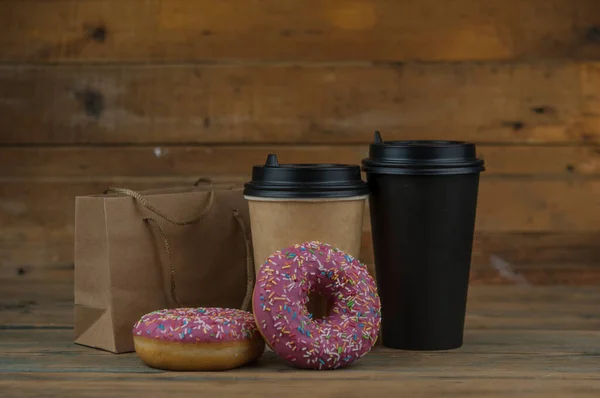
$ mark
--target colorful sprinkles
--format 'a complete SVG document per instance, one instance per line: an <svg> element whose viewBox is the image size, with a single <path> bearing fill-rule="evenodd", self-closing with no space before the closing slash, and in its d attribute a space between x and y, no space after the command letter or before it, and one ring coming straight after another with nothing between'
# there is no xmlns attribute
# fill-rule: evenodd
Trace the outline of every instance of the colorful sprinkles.
<svg viewBox="0 0 600 398"><path fill-rule="evenodd" d="M278 355L297 367L317 369L334 369L348 365L368 353L374 345L379 332L381 319L380 302L374 281L363 264L349 255L324 243L309 242L284 249L270 256L259 271L253 297L253 307L258 326L272 348ZM313 320L306 307L312 290L330 298L335 303L328 318Z"/></svg>
<svg viewBox="0 0 600 398"><path fill-rule="evenodd" d="M236 309L210 308L180 308L155 311L143 316L134 326L133 335L159 340L187 343L230 341L237 341L250 339L258 332L252 313Z"/></svg>

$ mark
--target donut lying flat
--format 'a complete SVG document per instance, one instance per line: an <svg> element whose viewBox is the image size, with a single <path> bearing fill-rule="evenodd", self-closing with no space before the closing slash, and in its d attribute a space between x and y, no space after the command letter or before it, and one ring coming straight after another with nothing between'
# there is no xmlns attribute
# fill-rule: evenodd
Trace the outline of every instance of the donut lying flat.
<svg viewBox="0 0 600 398"><path fill-rule="evenodd" d="M182 308L156 311L145 315L134 325L133 334L135 350L138 355L147 365L158 369L195 371L206 370L225 370L238 367L257 359L262 355L265 346L261 335L257 330L253 316L249 312L233 309L211 308Z"/></svg>
<svg viewBox="0 0 600 398"><path fill-rule="evenodd" d="M364 265L352 257L326 244L315 242L310 242L283 250L271 255L259 271L253 297L253 307L257 325L267 342L278 355L293 365L301 368L322 369L334 369L348 365L368 353L375 343L381 322L380 303L375 283ZM327 318L313 320L307 310L308 294L314 290L334 303L330 314Z"/></svg>

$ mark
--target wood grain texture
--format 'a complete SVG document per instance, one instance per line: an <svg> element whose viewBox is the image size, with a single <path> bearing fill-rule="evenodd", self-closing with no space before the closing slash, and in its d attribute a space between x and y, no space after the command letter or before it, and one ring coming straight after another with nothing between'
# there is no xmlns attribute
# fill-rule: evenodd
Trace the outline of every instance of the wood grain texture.
<svg viewBox="0 0 600 398"><path fill-rule="evenodd" d="M476 227L477 231L498 232L597 232L600 221L600 180L588 179L536 179L515 177L517 178L486 178L481 180ZM87 179L46 179L39 181L15 180L5 180L0 186L0 222L5 232L23 230L30 228L53 228L59 230L73 224L75 195L99 194L111 186L131 187L133 189L142 189L150 187L173 186L192 184L194 177L184 178L146 179L141 178ZM368 213L366 215L365 226L369 225ZM244 180L242 176L237 182L241 185Z"/></svg>
<svg viewBox="0 0 600 398"><path fill-rule="evenodd" d="M471 287L468 305L464 346L457 350L442 352L414 352L376 348L368 355L348 368L330 372L309 372L290 368L272 353L267 353L255 364L227 372L209 373L195 372L166 372L146 367L134 354L117 355L74 345L72 331L66 319L72 320L72 281L60 276L67 269L56 269L39 279L29 279L33 274L23 274L21 282L0 275L0 386L4 397L53 396L74 396L105 397L107 390L124 397L150 395L157 391L162 395L201 393L206 396L280 397L283 388L288 396L362 397L367 393L409 394L416 397L448 396L453 397L564 397L596 397L600 390L598 351L600 343L600 314L597 305L600 299L598 288L534 287L525 286L501 287Z"/></svg>
<svg viewBox="0 0 600 398"><path fill-rule="evenodd" d="M433 398L441 394L450 398L477 397L496 398L508 398L516 396L523 398L562 398L566 396L577 398L596 398L600 391L600 382L588 377L585 381L572 376L558 381L556 373L545 372L555 377L548 380L538 373L520 377L506 378L483 377L475 379L456 377L452 372L444 380L424 375L422 380L412 380L387 374L385 379L374 378L372 373L368 372L363 377L347 380L327 380L325 387L315 379L294 380L249 380L245 378L230 381L220 380L205 381L201 379L179 380L182 376L177 376L166 382L149 377L145 378L109 377L104 373L90 374L96 378L90 380L90 375L75 373L56 375L49 373L33 375L12 373L3 376L0 385L7 397L37 397L41 394L51 394L58 397L68 393L81 397L105 397L107 391L118 391L120 397L135 397L141 395L152 395L159 391L163 394L180 395L201 394L205 396L218 396L260 398L279 398L284 390L287 397L302 397L309 396L317 398L340 397L361 398L369 394L409 395L415 397Z"/></svg>
<svg viewBox="0 0 600 398"><path fill-rule="evenodd" d="M475 235L471 272L471 283L476 284L562 285L600 285L600 234L595 232L587 233L502 233L480 232ZM42 230L37 234L33 232L14 235L10 233L0 237L0 276L15 278L25 275L36 280L44 278L47 272L59 272L55 269L71 270L73 265L73 234L69 231L50 233ZM374 264L371 231L364 231L360 259L365 263ZM63 278L69 279L70 275L62 274Z"/></svg>
<svg viewBox="0 0 600 398"><path fill-rule="evenodd" d="M597 234L566 234L550 235L559 242L549 250L561 257L574 257L563 261L556 259L544 260L548 255L539 252L541 244L521 244L523 234L506 234L501 246L497 243L492 247L479 242L479 238L485 239L488 234L480 233L476 238L471 269L471 283L475 285L522 285L527 286L560 285L583 286L600 285L600 266ZM0 274L14 278L21 275L43 275L46 269L52 270L58 267L73 269L73 237L69 235L63 237L39 238L38 242L17 243L0 251ZM367 264L374 264L371 242L362 247L360 260ZM513 245L520 245L520 254L527 260L520 262L511 260L512 253L509 248ZM535 234L540 241L548 240L546 234ZM365 241L371 241L370 231L364 232ZM582 239L574 245L568 242L576 239Z"/></svg>
<svg viewBox="0 0 600 398"><path fill-rule="evenodd" d="M471 266L471 284L557 285L600 285L600 234L596 232L583 233L505 233L480 232L475 234ZM370 232L366 231L363 235L361 250L361 261L370 264L374 263L372 240Z"/></svg>
<svg viewBox="0 0 600 398"><path fill-rule="evenodd" d="M454 377L476 378L480 377L499 378L519 378L519 373L542 376L545 370L556 370L570 361L576 361L570 371L557 375L556 379L594 379L590 373L599 367L594 357L600 336L597 332L583 331L531 331L476 330L467 332L465 345L461 349L449 352L426 353L397 351L380 347L349 368L334 372L308 372L290 368L271 352L266 353L257 364L229 372L211 373L175 373L183 375L182 380L195 380L199 382L213 380L227 381L234 377L247 380L281 382L294 377L307 382L311 380L325 382L365 377L368 371L374 379L381 380L400 372L399 377L409 379L422 379L427 374L441 373L437 377L451 376L449 370L454 368ZM116 378L132 373L132 379L138 378L145 379L153 377L165 381L170 373L145 367L135 354L116 355L73 345L71 337L66 330L7 330L0 332L5 342L0 347L5 353L0 364L0 369L18 373L34 373L43 374L52 368L57 373L86 373L91 375L110 369ZM38 352L46 354L42 356L27 355ZM400 368L408 367L413 364L412 368L399 372ZM492 366L480 366L487 360ZM45 341L36 340L43 336Z"/></svg>
<svg viewBox="0 0 600 398"><path fill-rule="evenodd" d="M597 305L600 300L600 291L597 286L580 287L515 285L511 286L475 286L470 287L467 309L466 330L560 330L567 331L572 330L591 331L597 333L600 328L600 310ZM73 269L66 267L39 268L22 275L0 275L0 330L20 330L40 328L71 328L73 324Z"/></svg>
<svg viewBox="0 0 600 398"><path fill-rule="evenodd" d="M69 341L72 337L74 313L73 309L74 297L74 269L72 264L66 266L52 265L41 268L28 266L23 266L15 268L0 265L0 334L8 332L2 330L26 330L38 328L45 329L69 329Z"/></svg>
<svg viewBox="0 0 600 398"><path fill-rule="evenodd" d="M429 356L432 365L456 356L455 360L462 361L473 355L530 355L538 359L544 355L561 356L575 354L590 356L595 355L599 336L597 331L587 330L535 330L499 328L497 329L467 329L464 347L453 351L424 353L420 352L387 349L381 346L375 348L380 358L369 360L371 366L382 372L390 362L399 360L411 362L418 358L422 360ZM63 355L67 357L81 357L86 371L90 372L97 371L93 367L101 365L91 361L114 361L114 357L123 359L123 370L130 371L134 368L141 373L154 373L159 377L168 373L149 368L140 368L140 361L132 354L120 354L116 356L111 353L72 344L72 338L65 329L52 329L40 327L33 327L28 329L5 328L0 332L5 338L0 341L0 350L8 356L14 357L34 352L65 354L71 351L74 355ZM265 364L277 366L282 373L289 373L295 371L270 354L263 358ZM335 372L316 372L323 373L323 379L336 378ZM246 367L248 373L260 373L260 367ZM226 373L212 373L215 378L226 377ZM535 300L537 295L533 292L530 297ZM66 362L72 359L61 357ZM42 363L32 365L41 367ZM63 371L69 372L70 368ZM192 376L193 372L186 375ZM195 374L201 377L205 375ZM505 291L510 292L510 288Z"/></svg>
<svg viewBox="0 0 600 398"><path fill-rule="evenodd" d="M50 306L38 313L37 322L29 327L23 323L13 325L6 317L5 302L12 292L6 283L0 283L0 386L4 396L62 396L68 391L70 396L105 397L107 388L125 397L160 391L161 395L200 392L208 396L280 396L283 388L290 397L296 392L318 396L360 397L370 393L407 393L416 396L485 397L595 397L600 391L598 348L600 341L600 314L597 307L600 291L594 288L473 287L470 293L464 346L457 350L442 352L415 352L385 349L380 347L350 367L334 372L308 372L288 367L272 353L267 353L255 364L227 372L212 373L168 372L148 368L133 354L116 355L75 345L71 330L53 326L56 318ZM13 298L25 298L40 294L46 303L56 303L56 311L70 314L72 309L61 305L65 293L71 293L72 289L52 289L56 284L69 285L51 278L17 286L12 290Z"/></svg>
<svg viewBox="0 0 600 398"><path fill-rule="evenodd" d="M190 177L204 175L222 178L250 178L253 166L263 164L268 154L277 153L281 163L327 163L360 164L362 159L368 157L368 145L270 145L238 145L234 146L208 145L201 146L158 145L154 146L100 146L26 147L8 146L0 147L0 178L25 178L38 179L58 177L80 177L108 178L116 176L139 177ZM479 145L478 156L486 161L485 179L490 175L548 177L600 177L600 145L576 146L501 146Z"/></svg>
<svg viewBox="0 0 600 398"><path fill-rule="evenodd" d="M573 287L560 286L506 285L480 285L477 281L473 281L469 293L466 323L467 330L583 330L599 332L600 328L600 311L598 307L600 300L600 291L597 286ZM19 275L4 272L0 274L0 330L22 330L35 328L50 329L71 329L73 324L73 267L50 267L36 268L28 267L26 272ZM522 342L525 346L530 343ZM505 349L510 350L512 346Z"/></svg>
<svg viewBox="0 0 600 398"><path fill-rule="evenodd" d="M593 179L531 179L523 177L505 178L489 178L482 179L477 222L477 234L474 248L473 267L473 280L479 283L517 283L542 284L599 284L600 277L598 241L599 209L598 181ZM5 179L0 186L0 222L3 227L0 236L0 265L10 267L15 273L21 267L73 264L74 200L76 195L98 194L111 185L141 189L163 186L178 186L191 184L194 177L141 178L117 177L106 179L70 177L66 179L48 177L37 181ZM365 216L362 260L369 264L373 261L367 211ZM231 181L241 184L244 179L226 179L220 181Z"/></svg>
<svg viewBox="0 0 600 398"><path fill-rule="evenodd" d="M369 143L374 129L382 130L385 139L455 139L487 143L552 143L575 144L600 142L600 104L596 94L600 88L600 67L593 63L547 61L527 63L464 63L330 66L324 65L287 66L243 65L219 66L182 65L104 66L93 65L40 67L0 66L0 144L118 144L247 143L263 144L282 143L316 144Z"/></svg>
<svg viewBox="0 0 600 398"><path fill-rule="evenodd" d="M600 22L600 5L594 0L493 0L482 3L476 0L455 0L443 7L435 0L415 2L401 2L389 0L342 1L338 0L280 1L233 0L224 2L173 0L149 0L142 3L135 0L120 0L117 8L111 0L80 1L74 0L5 0L0 3L0 60L5 62L154 61L229 61L233 60L318 61L490 60L547 57L598 58L600 54L598 26Z"/></svg>

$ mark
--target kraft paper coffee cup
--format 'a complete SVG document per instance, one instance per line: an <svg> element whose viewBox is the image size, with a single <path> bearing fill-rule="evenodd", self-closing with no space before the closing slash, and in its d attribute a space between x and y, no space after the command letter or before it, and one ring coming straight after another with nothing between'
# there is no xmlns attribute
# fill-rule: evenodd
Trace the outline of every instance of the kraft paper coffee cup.
<svg viewBox="0 0 600 398"><path fill-rule="evenodd" d="M463 334L480 172L484 170L484 162L477 158L475 144L453 141L383 141L378 131L370 148L369 158L363 160L363 169L366 173L371 194L369 199L377 284L382 306L382 332L383 345L390 348L416 350L446 350L460 347L463 342Z"/></svg>
<svg viewBox="0 0 600 398"><path fill-rule="evenodd" d="M368 187L361 177L360 167L356 165L322 164L279 164L276 155L269 155L264 166L254 166L252 180L246 184L244 194L249 204L255 266L257 272L271 254L284 248L308 241L320 241L331 245L357 258L360 253L361 239L365 201L368 197ZM324 298L312 298L308 309L317 317L326 316L328 305Z"/></svg>

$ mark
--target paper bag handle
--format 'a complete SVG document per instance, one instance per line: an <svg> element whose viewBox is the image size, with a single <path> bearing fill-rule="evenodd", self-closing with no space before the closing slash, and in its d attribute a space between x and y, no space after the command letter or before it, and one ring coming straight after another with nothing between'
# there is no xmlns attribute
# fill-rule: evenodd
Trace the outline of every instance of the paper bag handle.
<svg viewBox="0 0 600 398"><path fill-rule="evenodd" d="M237 209L233 209L233 215L243 232L246 251L247 285L244 299L242 303L241 309L245 311L249 311L254 287L254 262L252 252L252 247L249 234L242 217L239 213ZM175 279L175 273L170 246L167 236L163 229L157 221L150 217L146 217L142 220L151 222L156 226L160 233L167 253L170 273L171 296L178 307L182 307L177 294Z"/></svg>
<svg viewBox="0 0 600 398"><path fill-rule="evenodd" d="M175 273L170 246L167 236L163 229L157 221L153 218L149 217L144 217L143 221L151 222L156 226L160 233L167 253L170 275L171 294L172 298L178 307L182 307L181 303L177 295L175 280Z"/></svg>
<svg viewBox="0 0 600 398"><path fill-rule="evenodd" d="M213 205L215 193L210 179L205 177L200 177L193 185L197 186L199 182L206 182L210 183L210 191L208 201L204 209L200 213L188 219L180 220L173 218L149 203L143 195L136 191L124 188L110 187L105 193L111 192L113 193L117 193L129 196L135 199L143 206L172 224L181 225L185 225L194 223L205 217L208 213Z"/></svg>
<svg viewBox="0 0 600 398"><path fill-rule="evenodd" d="M254 260L252 250L252 246L249 232L246 228L246 226L242 217L237 209L233 209L233 215L238 223L243 233L244 237L244 241L246 248L246 261L247 281L246 294L242 304L241 309L245 311L251 311L250 307L251 305L253 292L254 288L255 278L255 273Z"/></svg>
<svg viewBox="0 0 600 398"><path fill-rule="evenodd" d="M215 196L212 179L205 177L199 177L194 184L195 187L201 182L209 183L211 187L207 204L203 210L195 216L191 218L183 220L178 220L168 215L150 204L142 194L133 190L124 188L110 187L105 193L111 192L126 195L136 199L143 206L172 224L181 225L191 224L197 222L206 216L210 210L213 204ZM248 311L250 306L253 292L255 272L250 236L243 219L238 210L234 208L233 215L243 232L246 249L247 283L246 294L241 309ZM144 217L143 220L154 224L160 232L167 253L169 265L171 290L171 296L178 307L183 307L177 295L175 280L175 273L170 246L167 236L160 224L153 217Z"/></svg>

